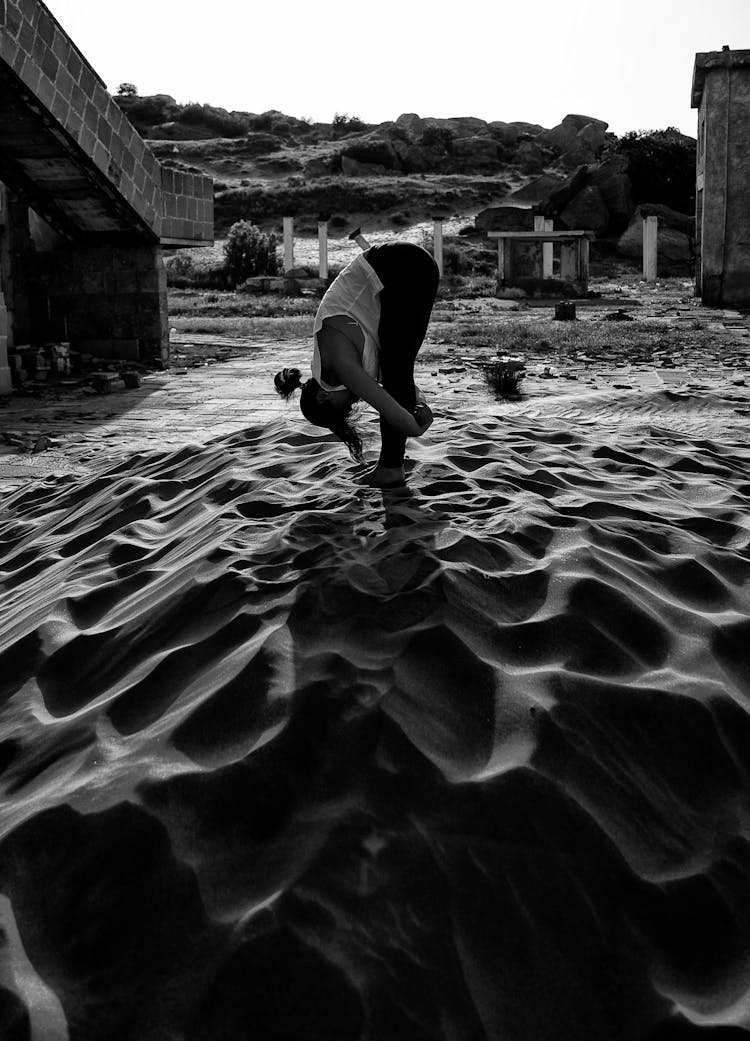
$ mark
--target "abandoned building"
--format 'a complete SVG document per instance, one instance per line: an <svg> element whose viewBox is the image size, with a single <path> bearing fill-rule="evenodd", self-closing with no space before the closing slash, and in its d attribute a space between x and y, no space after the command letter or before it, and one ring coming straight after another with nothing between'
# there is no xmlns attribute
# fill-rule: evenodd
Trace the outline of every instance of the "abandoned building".
<svg viewBox="0 0 750 1041"><path fill-rule="evenodd" d="M169 361L166 284L162 249L202 245L213 242L213 184L210 178L161 165L135 130L91 66L41 0L0 0L0 393L10 391L10 368L25 345L64 343L76 351L106 358L130 359L163 366Z"/></svg>
<svg viewBox="0 0 750 1041"><path fill-rule="evenodd" d="M750 50L732 50L725 46L721 51L698 53L695 60L692 87L692 107L698 109L698 135L696 201L696 293L706 305L750 309Z"/></svg>

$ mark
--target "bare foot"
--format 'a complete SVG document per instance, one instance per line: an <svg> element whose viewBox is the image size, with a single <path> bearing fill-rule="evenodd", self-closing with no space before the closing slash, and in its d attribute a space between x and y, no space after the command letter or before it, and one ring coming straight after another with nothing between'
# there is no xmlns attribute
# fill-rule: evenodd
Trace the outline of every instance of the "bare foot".
<svg viewBox="0 0 750 1041"><path fill-rule="evenodd" d="M380 488L397 487L405 485L405 476L403 467L391 468L378 465L375 468L357 479L357 483Z"/></svg>

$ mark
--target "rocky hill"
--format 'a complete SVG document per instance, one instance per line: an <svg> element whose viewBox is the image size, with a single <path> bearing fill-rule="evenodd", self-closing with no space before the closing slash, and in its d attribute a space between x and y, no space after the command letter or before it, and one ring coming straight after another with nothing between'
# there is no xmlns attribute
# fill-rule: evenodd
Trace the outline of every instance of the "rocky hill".
<svg viewBox="0 0 750 1041"><path fill-rule="evenodd" d="M638 231L642 214L656 212L660 215L662 259L689 265L692 248L692 218L694 210L695 140L673 129L633 133L620 138L609 132L606 121L587 115L568 114L552 129L525 122L486 121L475 117L430 118L408 113L376 126L339 114L331 124L315 123L274 111L257 114L228 111L206 105L180 105L169 95L130 96L116 98L164 164L214 177L217 235L222 237L233 222L245 217L264 227L278 227L282 216L295 215L300 231L313 230L318 219L329 219L333 235L360 221L370 227L403 226L436 216L464 218L467 232L531 227L534 212L554 219L556 228L588 228L626 252L640 249Z"/></svg>

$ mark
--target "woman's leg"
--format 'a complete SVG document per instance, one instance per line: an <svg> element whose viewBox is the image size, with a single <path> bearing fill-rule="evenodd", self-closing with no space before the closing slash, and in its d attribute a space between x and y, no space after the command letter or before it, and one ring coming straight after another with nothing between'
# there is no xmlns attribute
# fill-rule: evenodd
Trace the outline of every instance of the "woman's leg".
<svg viewBox="0 0 750 1041"><path fill-rule="evenodd" d="M426 334L439 280L437 267L431 257L419 247L406 244L394 244L372 249L367 258L385 285L380 295L381 313L379 331L381 381L384 388L409 412L415 408L414 363ZM403 465L406 441L405 435L391 427L381 418L381 449L378 466L392 470L400 469Z"/></svg>

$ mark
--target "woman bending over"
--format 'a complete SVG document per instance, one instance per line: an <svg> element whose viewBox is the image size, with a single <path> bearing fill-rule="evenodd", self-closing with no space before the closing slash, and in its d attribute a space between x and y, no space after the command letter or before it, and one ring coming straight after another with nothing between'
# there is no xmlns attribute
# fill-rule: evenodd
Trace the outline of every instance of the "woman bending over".
<svg viewBox="0 0 750 1041"><path fill-rule="evenodd" d="M419 437L433 423L433 416L414 380L414 362L425 337L438 286L439 270L429 253L417 245L399 242L370 247L344 268L325 293L315 317L313 335L312 377L303 382L299 368L286 368L275 375L276 392L288 399L295 390L301 388L300 409L307 420L316 425L327 427L345 443L353 459L362 462L362 441L348 417L354 403L361 399L372 405L380 415L381 447L378 463L367 477L369 483L382 487L404 483L404 456L407 437Z"/></svg>

